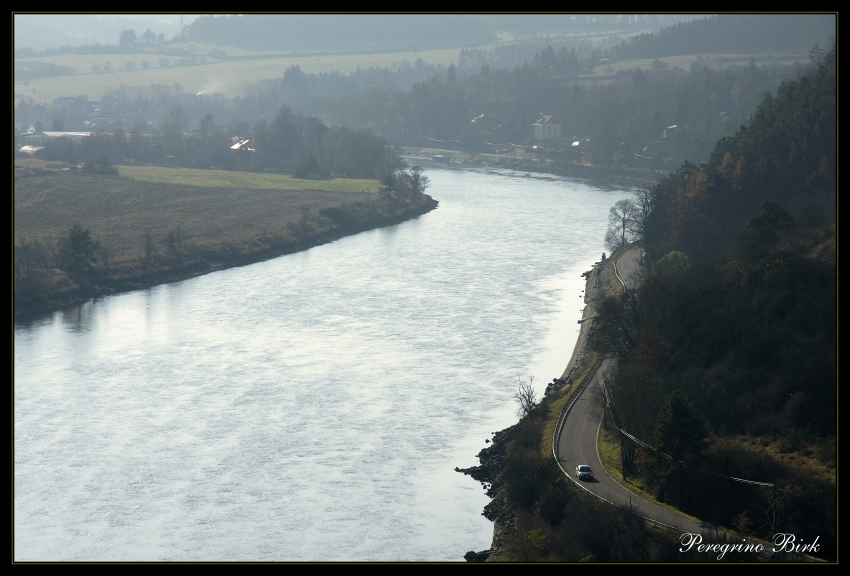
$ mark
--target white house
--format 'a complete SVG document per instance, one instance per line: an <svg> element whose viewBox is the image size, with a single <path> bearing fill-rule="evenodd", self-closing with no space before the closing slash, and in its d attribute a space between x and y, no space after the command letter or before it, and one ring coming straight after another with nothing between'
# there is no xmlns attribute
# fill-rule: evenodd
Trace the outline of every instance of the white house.
<svg viewBox="0 0 850 576"><path fill-rule="evenodd" d="M25 146L45 147L49 140L57 140L61 138L68 138L76 144L80 144L83 138L90 136L92 132L60 132L48 131L40 132L36 131L17 135L16 139L19 144Z"/></svg>
<svg viewBox="0 0 850 576"><path fill-rule="evenodd" d="M552 122L552 116L544 116L533 124L535 141L554 140L561 140L561 125L556 123Z"/></svg>

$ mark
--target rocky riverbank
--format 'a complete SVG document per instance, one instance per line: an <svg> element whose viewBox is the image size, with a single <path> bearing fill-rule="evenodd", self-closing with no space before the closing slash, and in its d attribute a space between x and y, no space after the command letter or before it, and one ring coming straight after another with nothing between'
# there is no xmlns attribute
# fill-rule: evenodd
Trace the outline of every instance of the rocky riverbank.
<svg viewBox="0 0 850 576"><path fill-rule="evenodd" d="M516 518L511 509L504 478L506 467L508 445L521 433L521 422L494 434L491 445L481 450L477 456L480 464L466 469L454 469L482 483L492 501L485 506L482 515L494 523L493 539L490 549L478 552L470 551L463 557L469 562L495 562L504 554L506 545L516 528ZM587 279L584 294L585 309L582 316L580 333L569 362L561 378L556 379L546 388L546 399L552 401L570 386L590 357L588 342L593 330L593 320L600 302L613 293L607 270L607 260L603 259L595 264L591 270L583 274Z"/></svg>

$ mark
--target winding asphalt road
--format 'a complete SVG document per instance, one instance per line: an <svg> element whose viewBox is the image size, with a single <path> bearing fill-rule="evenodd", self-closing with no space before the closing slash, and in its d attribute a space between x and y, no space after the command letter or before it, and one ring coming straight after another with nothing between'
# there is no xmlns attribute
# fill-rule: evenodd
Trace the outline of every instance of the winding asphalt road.
<svg viewBox="0 0 850 576"><path fill-rule="evenodd" d="M699 534L705 537L705 542L739 542L739 537L661 507L629 491L610 476L603 466L597 447L602 415L601 403L596 400L603 376L613 365L613 359L606 359L601 364L586 387L571 404L556 438L558 464L566 475L581 488L605 502L622 507L631 507L634 512L650 522L683 533ZM623 253L614 264L622 282L629 288L635 288L642 280L637 266L641 255L641 248L632 248ZM798 561L810 561L815 560L807 555L773 550L769 544L757 556L762 560ZM595 478L591 480L578 480L575 475L575 467L583 464L589 465L593 470ZM585 319L596 314L589 301L585 311ZM688 536L683 535L682 544L687 547Z"/></svg>
<svg viewBox="0 0 850 576"><path fill-rule="evenodd" d="M613 365L613 359L606 359L602 363L582 393L576 398L563 422L557 442L558 462L564 473L583 489L603 500L619 506L632 506L635 512L653 523L684 532L699 533L714 529L709 525L696 522L686 517L668 510L646 500L628 490L612 478L603 467L597 447L597 439L601 425L602 409L595 400L603 376ZM615 264L621 278L628 287L635 287L640 280L638 264L641 254L640 248L632 248L619 257ZM588 481L575 478L575 467L582 464L590 465L596 478Z"/></svg>

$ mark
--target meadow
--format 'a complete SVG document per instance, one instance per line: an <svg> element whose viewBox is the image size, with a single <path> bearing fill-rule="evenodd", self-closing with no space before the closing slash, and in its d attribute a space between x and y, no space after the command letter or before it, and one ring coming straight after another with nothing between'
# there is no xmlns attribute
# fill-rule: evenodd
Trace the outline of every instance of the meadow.
<svg viewBox="0 0 850 576"><path fill-rule="evenodd" d="M36 238L58 238L76 222L91 230L94 237L110 250L109 257L115 266L132 268L143 252L145 231L149 229L159 243L170 230L181 228L194 247L201 252L216 252L226 245L228 252L249 253L259 246L260 239L292 235L292 226L305 224L309 219L317 231L328 225L317 214L318 210L356 202L369 202L380 183L372 180L352 180L304 181L281 175L155 167L119 167L119 175L80 173L60 164L34 160L18 160L15 167L14 206L14 232L16 244Z"/></svg>
<svg viewBox="0 0 850 576"><path fill-rule="evenodd" d="M161 184L186 185L210 188L235 188L265 190L347 192L376 193L380 188L380 183L376 180L338 178L326 180L305 180L282 174L184 168L177 168L153 166L118 166L119 175L134 181Z"/></svg>

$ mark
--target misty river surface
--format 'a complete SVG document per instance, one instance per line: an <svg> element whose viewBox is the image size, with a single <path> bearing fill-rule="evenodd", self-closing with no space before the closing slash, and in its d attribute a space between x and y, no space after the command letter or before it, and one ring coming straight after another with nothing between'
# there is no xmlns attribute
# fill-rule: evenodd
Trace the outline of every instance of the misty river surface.
<svg viewBox="0 0 850 576"><path fill-rule="evenodd" d="M295 254L132 293L111 296L14 326L14 559L18 561L195 561L381 560L461 561L465 552L490 548L493 525L480 514L489 500L480 484L453 469L479 464L475 456L493 432L515 423L517 376L533 376L538 393L567 366L578 331L585 271L601 257L609 207L629 192L564 178L504 170L467 170L428 165L429 193L441 203L436 210L403 224L351 236Z"/></svg>

